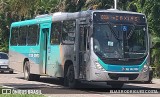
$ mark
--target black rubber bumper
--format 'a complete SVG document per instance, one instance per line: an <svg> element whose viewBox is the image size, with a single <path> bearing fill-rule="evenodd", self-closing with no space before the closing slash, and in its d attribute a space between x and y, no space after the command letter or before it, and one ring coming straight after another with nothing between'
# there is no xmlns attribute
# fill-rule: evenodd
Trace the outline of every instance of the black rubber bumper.
<svg viewBox="0 0 160 97"><path fill-rule="evenodd" d="M4 69L0 68L0 72L12 72L14 70L10 68L6 68Z"/></svg>

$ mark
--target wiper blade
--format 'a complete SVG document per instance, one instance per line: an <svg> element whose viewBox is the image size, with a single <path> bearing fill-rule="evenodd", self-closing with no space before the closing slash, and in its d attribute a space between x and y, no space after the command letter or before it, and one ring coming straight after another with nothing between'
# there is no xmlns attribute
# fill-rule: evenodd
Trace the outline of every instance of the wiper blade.
<svg viewBox="0 0 160 97"><path fill-rule="evenodd" d="M132 35L134 31L135 27L135 25L133 25L133 27L130 32L128 36L127 35L127 40L130 39L130 38Z"/></svg>
<svg viewBox="0 0 160 97"><path fill-rule="evenodd" d="M119 39L115 32L111 26L111 23L107 23L109 24L109 29L110 27L111 31L117 40L121 40L120 37Z"/></svg>

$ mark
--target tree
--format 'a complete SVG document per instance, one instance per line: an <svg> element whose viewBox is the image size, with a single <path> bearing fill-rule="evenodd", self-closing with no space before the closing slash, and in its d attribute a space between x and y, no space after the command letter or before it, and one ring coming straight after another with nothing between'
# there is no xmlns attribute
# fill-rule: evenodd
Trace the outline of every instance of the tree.
<svg viewBox="0 0 160 97"><path fill-rule="evenodd" d="M97 9L106 9L113 8L114 7L114 3L113 0L87 0L85 6L85 7L89 8L95 5L97 5Z"/></svg>

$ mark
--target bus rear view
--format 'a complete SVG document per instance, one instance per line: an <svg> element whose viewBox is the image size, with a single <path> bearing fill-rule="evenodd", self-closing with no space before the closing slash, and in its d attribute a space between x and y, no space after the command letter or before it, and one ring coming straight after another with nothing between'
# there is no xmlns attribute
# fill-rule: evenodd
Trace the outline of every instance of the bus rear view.
<svg viewBox="0 0 160 97"><path fill-rule="evenodd" d="M149 68L148 70L149 62L149 42L147 24L145 15L139 13L120 11L114 10L111 10L107 11L96 11L92 12L93 17L92 28L93 26L92 32L93 32L91 36L91 59L92 57L91 64L95 64L92 67L91 65L90 80L95 81L106 81L113 87L122 87L124 82L137 81L147 81L149 76Z"/></svg>

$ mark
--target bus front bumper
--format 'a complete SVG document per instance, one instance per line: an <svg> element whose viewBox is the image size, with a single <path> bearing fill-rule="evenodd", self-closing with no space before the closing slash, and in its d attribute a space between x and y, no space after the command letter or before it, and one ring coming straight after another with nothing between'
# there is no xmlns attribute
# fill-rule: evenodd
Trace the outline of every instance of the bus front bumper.
<svg viewBox="0 0 160 97"><path fill-rule="evenodd" d="M149 71L143 72L144 71L138 72L117 72L103 71L93 68L92 69L90 73L90 76L88 80L91 81L98 81L102 82L106 81L105 82L109 81L113 81L128 82L137 82L148 81L149 77Z"/></svg>

